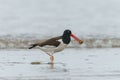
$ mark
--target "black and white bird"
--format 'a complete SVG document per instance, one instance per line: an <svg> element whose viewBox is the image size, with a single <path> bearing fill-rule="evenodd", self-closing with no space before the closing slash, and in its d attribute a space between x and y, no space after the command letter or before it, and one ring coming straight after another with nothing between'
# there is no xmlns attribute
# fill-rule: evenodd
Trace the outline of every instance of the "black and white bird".
<svg viewBox="0 0 120 80"><path fill-rule="evenodd" d="M53 54L57 52L59 52L65 49L70 42L71 41L71 37L72 37L81 44L84 42L81 40L73 34L72 33L71 31L67 29L67 30L64 31L62 36L55 37L48 39L41 43L37 43L33 44L28 48L31 49L37 46L39 46L39 48L50 56L51 63L53 63L54 59L54 58Z"/></svg>

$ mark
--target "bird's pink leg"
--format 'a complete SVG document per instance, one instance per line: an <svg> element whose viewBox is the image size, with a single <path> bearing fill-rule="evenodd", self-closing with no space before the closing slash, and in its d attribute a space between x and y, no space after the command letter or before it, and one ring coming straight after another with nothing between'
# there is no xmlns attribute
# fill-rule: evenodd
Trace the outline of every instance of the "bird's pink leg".
<svg viewBox="0 0 120 80"><path fill-rule="evenodd" d="M50 57L50 61L52 62L49 63L53 63L54 61L54 56L50 53L47 52L47 53Z"/></svg>
<svg viewBox="0 0 120 80"><path fill-rule="evenodd" d="M52 54L50 57L51 63L55 62L54 61L54 56Z"/></svg>
<svg viewBox="0 0 120 80"><path fill-rule="evenodd" d="M49 68L54 69L54 56L52 55L50 56L51 64L50 62L51 66L51 67Z"/></svg>

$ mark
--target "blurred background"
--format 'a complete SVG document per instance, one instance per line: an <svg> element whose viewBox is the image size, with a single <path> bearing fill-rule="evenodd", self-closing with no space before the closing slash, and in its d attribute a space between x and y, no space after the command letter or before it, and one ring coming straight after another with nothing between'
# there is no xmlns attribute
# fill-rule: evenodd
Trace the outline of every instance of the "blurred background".
<svg viewBox="0 0 120 80"><path fill-rule="evenodd" d="M62 35L63 31L66 29L70 29L72 32L85 41L84 45L78 46L76 43L77 47L90 48L112 47L120 47L120 32L119 34L120 28L120 4L119 6L120 2L119 0L0 0L0 48L24 48L28 46L30 44L37 40L37 41L55 36Z"/></svg>

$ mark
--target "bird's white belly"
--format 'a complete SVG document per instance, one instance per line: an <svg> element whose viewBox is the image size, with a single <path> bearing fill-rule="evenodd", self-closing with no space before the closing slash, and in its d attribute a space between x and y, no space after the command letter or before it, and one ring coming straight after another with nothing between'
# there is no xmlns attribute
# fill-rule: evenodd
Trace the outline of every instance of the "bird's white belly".
<svg viewBox="0 0 120 80"><path fill-rule="evenodd" d="M59 52L66 48L67 46L67 44L61 44L53 50L55 51L53 52Z"/></svg>
<svg viewBox="0 0 120 80"><path fill-rule="evenodd" d="M51 46L40 47L41 50L47 53L51 53L63 51L62 50L67 47L67 44L65 44L61 43L58 47L52 47L54 46L50 47Z"/></svg>

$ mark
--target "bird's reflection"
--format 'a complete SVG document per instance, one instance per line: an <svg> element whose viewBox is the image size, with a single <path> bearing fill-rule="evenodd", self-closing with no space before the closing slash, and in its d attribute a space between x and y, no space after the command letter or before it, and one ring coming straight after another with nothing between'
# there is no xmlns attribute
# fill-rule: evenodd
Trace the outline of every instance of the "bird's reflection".
<svg viewBox="0 0 120 80"><path fill-rule="evenodd" d="M54 63L47 63L50 64L50 69L54 69L54 65L55 67Z"/></svg>

